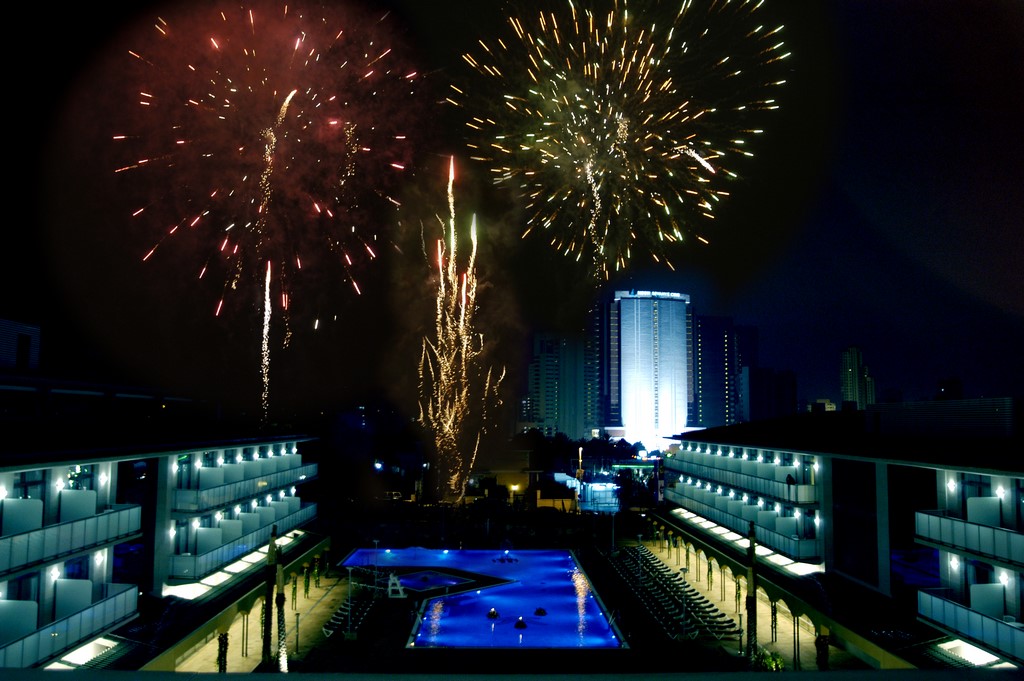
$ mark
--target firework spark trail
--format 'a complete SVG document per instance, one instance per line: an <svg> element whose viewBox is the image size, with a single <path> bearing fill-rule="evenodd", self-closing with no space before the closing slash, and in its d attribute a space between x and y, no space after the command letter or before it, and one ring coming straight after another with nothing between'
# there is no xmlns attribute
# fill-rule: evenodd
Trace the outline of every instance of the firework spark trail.
<svg viewBox="0 0 1024 681"><path fill-rule="evenodd" d="M267 418L269 407L270 359L270 334L272 309L271 290L271 262L268 260L266 270L264 292L262 339L261 346L261 371L262 385L261 402L263 418Z"/></svg>
<svg viewBox="0 0 1024 681"><path fill-rule="evenodd" d="M510 36L491 42L480 40L477 52L462 55L475 81L453 85L449 102L465 109L472 157L489 165L494 181L517 189L525 200L528 221L523 237L535 231L549 233L551 245L566 254L590 260L599 279L624 268L640 253L672 268L670 249L691 237L707 242L702 230L727 192L725 183L737 177L733 162L752 155L747 138L763 131L752 124L760 114L778 107L773 92L786 81L779 71L787 54L779 37L782 26L766 28L762 0L649 2L633 13L627 0L577 3L567 0L560 11L540 12L532 19L509 15Z"/></svg>
<svg viewBox="0 0 1024 681"><path fill-rule="evenodd" d="M439 493L443 500L457 502L463 498L469 475L475 462L481 439L488 426L488 409L500 403L498 390L505 374L504 369L497 372L483 365L484 336L475 329L476 298L478 281L476 275L477 233L475 215L471 224L471 249L464 273L459 275L454 188L454 159L449 166L448 189L449 216L445 238L438 239L436 255L437 282L435 337L423 339L419 369L420 407L419 421L433 433L439 465L442 488Z"/></svg>

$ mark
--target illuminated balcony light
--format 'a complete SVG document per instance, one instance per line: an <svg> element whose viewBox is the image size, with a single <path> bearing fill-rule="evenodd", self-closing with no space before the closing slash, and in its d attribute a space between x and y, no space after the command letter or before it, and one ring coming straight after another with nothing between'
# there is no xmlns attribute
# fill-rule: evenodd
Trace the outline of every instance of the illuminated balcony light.
<svg viewBox="0 0 1024 681"><path fill-rule="evenodd" d="M720 448L718 448L717 453L718 456L722 456L723 454L723 450Z"/></svg>
<svg viewBox="0 0 1024 681"><path fill-rule="evenodd" d="M763 460L763 456L759 454L757 458L757 462L762 464Z"/></svg>
<svg viewBox="0 0 1024 681"><path fill-rule="evenodd" d="M223 466L225 462L224 458L221 456L216 459L217 466Z"/></svg>
<svg viewBox="0 0 1024 681"><path fill-rule="evenodd" d="M816 515L814 518L814 524L816 528L820 526L821 521L820 517Z"/></svg>
<svg viewBox="0 0 1024 681"><path fill-rule="evenodd" d="M172 526L169 530L169 538L173 540L176 535L176 528Z"/></svg>
<svg viewBox="0 0 1024 681"><path fill-rule="evenodd" d="M193 530L194 529L198 530L201 524L199 519L194 519L192 523Z"/></svg>
<svg viewBox="0 0 1024 681"><path fill-rule="evenodd" d="M692 484L692 477L688 477L686 481L686 484ZM3 492L4 496L6 496L6 490L4 487Z"/></svg>
<svg viewBox="0 0 1024 681"><path fill-rule="evenodd" d="M955 480L951 479L947 482L947 489L948 489L950 493L952 493L956 491L956 484Z"/></svg>
<svg viewBox="0 0 1024 681"><path fill-rule="evenodd" d="M194 464L194 465L196 469L200 469L204 466L203 465L201 460L197 460Z"/></svg>
<svg viewBox="0 0 1024 681"><path fill-rule="evenodd" d="M745 503L747 503L749 499L748 495L745 492L742 497L742 501Z"/></svg>
<svg viewBox="0 0 1024 681"><path fill-rule="evenodd" d="M6 499L8 495L8 491L5 486L1 485L0 486L0 500Z"/></svg>
<svg viewBox="0 0 1024 681"><path fill-rule="evenodd" d="M99 482L100 486L101 487L105 486L108 480L108 476L105 472L100 474L99 478Z"/></svg>
<svg viewBox="0 0 1024 681"><path fill-rule="evenodd" d="M794 512L794 517L799 519L801 517L801 513L799 509L795 509Z"/></svg>
<svg viewBox="0 0 1024 681"><path fill-rule="evenodd" d="M281 456L285 456L286 454L286 448L283 444L280 449L279 455Z"/></svg>
<svg viewBox="0 0 1024 681"><path fill-rule="evenodd" d="M758 498L757 501L757 506L759 507L763 507L764 505L764 501L762 498Z"/></svg>
<svg viewBox="0 0 1024 681"><path fill-rule="evenodd" d="M293 498L296 494L296 487L292 486L290 489L290 493Z"/></svg>
<svg viewBox="0 0 1024 681"><path fill-rule="evenodd" d="M776 457L774 461L774 464L778 466L779 465L781 464L781 459L778 457Z"/></svg>
<svg viewBox="0 0 1024 681"><path fill-rule="evenodd" d="M781 505L780 503L776 503L774 507L774 509L776 513L780 513L781 511Z"/></svg>
<svg viewBox="0 0 1024 681"><path fill-rule="evenodd" d="M283 499L285 496L285 492L283 489L279 491L279 499Z"/></svg>
<svg viewBox="0 0 1024 681"><path fill-rule="evenodd" d="M718 486L716 490L716 493L720 495L723 493L723 488L720 486Z"/></svg>
<svg viewBox="0 0 1024 681"><path fill-rule="evenodd" d="M237 454L235 458L236 463L241 463L243 460L243 458L241 454Z"/></svg>
<svg viewBox="0 0 1024 681"><path fill-rule="evenodd" d="M999 580L1004 587L1008 585L1009 581L1009 577L1008 573L1004 571L1000 573Z"/></svg>
<svg viewBox="0 0 1024 681"><path fill-rule="evenodd" d="M812 466L812 468L816 473L819 469L819 464L816 462L814 462Z"/></svg>
<svg viewBox="0 0 1024 681"><path fill-rule="evenodd" d="M297 446L293 445L291 452L293 454L297 454Z"/></svg>
<svg viewBox="0 0 1024 681"><path fill-rule="evenodd" d="M272 502L272 495L268 494L267 494L265 498L266 503L269 504Z"/></svg>
<svg viewBox="0 0 1024 681"><path fill-rule="evenodd" d="M707 483L706 485L706 489L707 491L711 491L712 485L711 487L711 483Z"/></svg>
<svg viewBox="0 0 1024 681"><path fill-rule="evenodd" d="M219 523L223 518L223 514L220 510L215 513L215 520Z"/></svg>
<svg viewBox="0 0 1024 681"><path fill-rule="evenodd" d="M996 492L996 496L1001 500L1003 500L1005 495L1005 491L1003 487L1001 486L997 488Z"/></svg>
<svg viewBox="0 0 1024 681"><path fill-rule="evenodd" d="M66 485L65 481L61 478L60 478L55 481L55 486L58 492L63 490L64 488L65 490Z"/></svg>
<svg viewBox="0 0 1024 681"><path fill-rule="evenodd" d="M97 567L101 566L104 561L104 555L102 551L97 551L94 555L94 563Z"/></svg>
<svg viewBox="0 0 1024 681"><path fill-rule="evenodd" d="M55 582L60 576L60 570L55 566L53 566L49 573L52 581Z"/></svg>
<svg viewBox="0 0 1024 681"><path fill-rule="evenodd" d="M748 455L747 453L743 453L741 458L745 461L748 460Z"/></svg>
<svg viewBox="0 0 1024 681"><path fill-rule="evenodd" d="M258 501L255 499L254 498L251 502L251 506L254 510L255 509L258 507Z"/></svg>
<svg viewBox="0 0 1024 681"><path fill-rule="evenodd" d="M254 452L253 455L253 460L257 460L261 457L260 456L258 452Z"/></svg>
<svg viewBox="0 0 1024 681"><path fill-rule="evenodd" d="M949 560L949 566L953 571L957 571L959 567L959 561L956 555L952 555Z"/></svg>

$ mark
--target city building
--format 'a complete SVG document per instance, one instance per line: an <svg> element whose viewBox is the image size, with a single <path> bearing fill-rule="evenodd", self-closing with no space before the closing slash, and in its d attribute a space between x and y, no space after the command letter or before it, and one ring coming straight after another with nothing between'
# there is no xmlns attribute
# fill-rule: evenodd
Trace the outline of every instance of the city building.
<svg viewBox="0 0 1024 681"><path fill-rule="evenodd" d="M843 405L850 405L862 410L875 403L875 391L874 382L864 361L861 349L854 345L843 350L841 354L841 371L840 375L841 401Z"/></svg>
<svg viewBox="0 0 1024 681"><path fill-rule="evenodd" d="M691 355L692 341L692 320L689 296L683 293L644 291L616 291L609 307L608 326L608 403L609 433L633 443L642 443L647 450L655 451L667 446L670 438L691 426L688 417L694 398Z"/></svg>
<svg viewBox="0 0 1024 681"><path fill-rule="evenodd" d="M732 424L746 419L742 418L744 403L749 404L750 381L761 377L748 372L758 366L757 357L758 336L755 327L734 324L733 318L721 316L694 315L693 350L693 367L696 411L694 423L700 427L714 427ZM743 370L747 370L747 384L743 380ZM743 387L748 387L748 392L744 395Z"/></svg>
<svg viewBox="0 0 1024 681"><path fill-rule="evenodd" d="M738 604L752 566L746 556L752 539L756 548L757 596L783 608L813 639L823 636L875 668L1024 666L1024 629L1021 625L1024 569L1024 467L1019 459L1023 439L1021 406L1011 398L874 405L863 411L820 412L680 434L679 447L664 459L666 509L656 515L662 533L669 532L686 548L688 568L692 549L699 570L718 568L722 583L735 583Z"/></svg>
<svg viewBox="0 0 1024 681"><path fill-rule="evenodd" d="M527 393L522 402L517 430L521 432L533 428L550 438L560 432L572 439L590 438L591 434L584 424L585 412L584 345L582 338L552 333L536 333L533 337L531 358L528 366Z"/></svg>

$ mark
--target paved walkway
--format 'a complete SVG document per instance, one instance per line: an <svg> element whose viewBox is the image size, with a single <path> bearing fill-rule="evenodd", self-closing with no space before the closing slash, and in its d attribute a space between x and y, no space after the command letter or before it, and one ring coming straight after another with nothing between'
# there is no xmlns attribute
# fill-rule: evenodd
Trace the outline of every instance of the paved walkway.
<svg viewBox="0 0 1024 681"><path fill-rule="evenodd" d="M285 586L286 597L285 612L287 624L287 647L289 659L301 660L305 653L325 639L322 629L323 625L348 597L348 587L347 576L335 574L327 578L321 578L319 588L311 583L308 596L304 595L301 580L297 591L295 607L291 604L291 586ZM228 632L227 673L250 673L256 670L261 661L262 645L259 612L254 612L247 622L240 616L235 619ZM183 661L175 671L183 672L217 673L218 641L215 637ZM296 637L296 615L298 615L298 634ZM276 649L276 634L271 645ZM249 639L246 644L246 627Z"/></svg>

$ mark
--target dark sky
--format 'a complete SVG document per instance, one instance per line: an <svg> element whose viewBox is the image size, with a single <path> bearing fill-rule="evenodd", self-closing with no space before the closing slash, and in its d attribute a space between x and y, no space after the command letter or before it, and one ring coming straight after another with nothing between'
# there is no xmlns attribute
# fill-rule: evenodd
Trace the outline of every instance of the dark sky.
<svg viewBox="0 0 1024 681"><path fill-rule="evenodd" d="M1024 239L1020 238L1024 208L1024 3L1014 0L842 0L770 3L788 25L783 35L793 53L781 111L766 123L765 140L719 216L712 245L685 253L676 271L629 272L615 286L672 288L689 292L697 314L724 314L760 329L762 365L797 371L801 398L838 397L839 352L848 345L860 345L880 391L901 391L907 399L931 398L940 379L959 377L968 397L1020 394L1024 374ZM8 96L9 136L30 163L16 164L2 255L0 315L42 324L50 364L101 370L133 382L167 385L182 392L258 393L253 325L210 320L192 283L140 265L138 237L106 191L104 107L119 84L97 76L99 59L110 47L127 15L112 6L50 13L40 5L13 41L7 63L20 65ZM430 316L400 308L430 289L409 282L426 273L421 263L368 274L369 294L337 302L344 322L314 337L297 332L275 367L306 400L377 389L406 396L415 388L416 328ZM522 333L531 328L572 328L579 325L590 291L571 261L535 243L519 243L517 233L482 248L485 320L511 364L521 355ZM498 2L449 3L395 0L393 19L435 83L460 78L458 53L502 27ZM464 154L460 138L437 136L421 160L419 195L443 192L443 178L433 179L448 154ZM512 221L504 210L485 205L493 195L466 160L468 203L499 225Z"/></svg>

